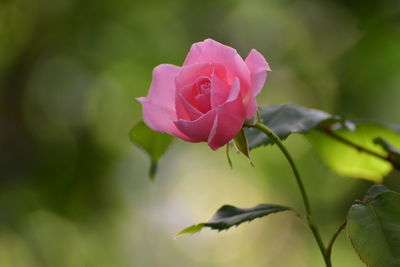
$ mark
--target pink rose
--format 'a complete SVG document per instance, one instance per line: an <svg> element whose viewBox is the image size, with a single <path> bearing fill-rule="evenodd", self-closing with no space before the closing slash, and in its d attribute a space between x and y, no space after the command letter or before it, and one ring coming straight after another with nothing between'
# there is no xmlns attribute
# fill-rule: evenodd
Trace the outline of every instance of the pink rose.
<svg viewBox="0 0 400 267"><path fill-rule="evenodd" d="M253 49L244 61L235 49L210 39L193 44L182 67L168 64L161 64L154 69L150 89L147 97L138 98L143 107L144 122L155 131L167 133L190 142L206 142L214 150L218 149L233 139L243 126L245 120L253 117L257 110L256 96L262 89L266 79L267 71L270 71L269 65L261 54Z"/></svg>

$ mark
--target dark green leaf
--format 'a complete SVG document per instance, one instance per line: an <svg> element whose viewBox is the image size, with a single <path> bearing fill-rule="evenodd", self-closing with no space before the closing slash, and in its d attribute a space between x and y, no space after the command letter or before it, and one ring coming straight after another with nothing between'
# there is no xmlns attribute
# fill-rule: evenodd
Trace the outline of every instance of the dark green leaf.
<svg viewBox="0 0 400 267"><path fill-rule="evenodd" d="M286 105L272 106L266 106L260 107L260 115L262 122L277 134L282 139L286 139L291 133L306 133L316 127L319 123L333 116L322 111L306 108L293 104L284 104ZM246 133L249 143L250 149L263 145L272 144L271 140L261 132L252 128L247 128Z"/></svg>
<svg viewBox="0 0 400 267"><path fill-rule="evenodd" d="M198 224L190 226L186 228L177 234L177 236L184 234L193 234L201 231L204 227L208 227L212 229L220 231L229 229L230 227L240 225L241 223L265 216L274 213L282 211L291 210L291 208L279 205L271 204L261 204L251 208L243 209L239 208L229 205L225 205L220 208L213 216L208 222Z"/></svg>
<svg viewBox="0 0 400 267"><path fill-rule="evenodd" d="M373 185L368 191L363 200L365 202L366 202L385 192L393 192L384 186L382 185Z"/></svg>
<svg viewBox="0 0 400 267"><path fill-rule="evenodd" d="M395 267L400 266L400 195L381 186L372 188L368 193L366 198L362 201L358 201L350 208L348 216L347 232L355 250L363 262L372 267Z"/></svg>
<svg viewBox="0 0 400 267"><path fill-rule="evenodd" d="M165 152L173 140L173 137L169 135L152 131L152 130L147 127L144 122L140 122L134 126L131 130L129 134L131 142L143 149L150 156L151 162L149 173L150 178L154 178L157 170L157 165L158 161Z"/></svg>

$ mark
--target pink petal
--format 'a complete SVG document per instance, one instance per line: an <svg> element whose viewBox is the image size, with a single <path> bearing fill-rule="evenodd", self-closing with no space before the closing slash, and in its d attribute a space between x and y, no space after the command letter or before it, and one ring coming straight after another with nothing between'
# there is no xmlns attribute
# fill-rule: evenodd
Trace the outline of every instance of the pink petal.
<svg viewBox="0 0 400 267"><path fill-rule="evenodd" d="M228 77L229 81L233 81L233 77L238 77L240 81L243 88L249 88L250 82L250 74L249 70L247 66L241 57L236 50L228 46L222 44L211 39L207 39L202 42L197 43L193 44L184 62L184 66L186 66L198 63L218 63L224 65L228 72Z"/></svg>
<svg viewBox="0 0 400 267"><path fill-rule="evenodd" d="M195 87L195 82L192 83L187 85L183 87L177 91L177 95L181 95L182 97L186 99L186 101L192 105L194 107L196 107L196 97L198 93L194 87Z"/></svg>
<svg viewBox="0 0 400 267"><path fill-rule="evenodd" d="M175 123L176 127L182 132L184 133L192 139L192 142L198 142L207 141L212 127L215 119L216 111L217 110L212 110L200 117L196 120L192 121L182 120L177 120Z"/></svg>
<svg viewBox="0 0 400 267"><path fill-rule="evenodd" d="M253 92L253 96L255 96L260 93L264 85L267 76L267 72L271 70L268 64L265 59L259 52L254 49L252 49L245 61L250 71L251 79L251 87Z"/></svg>
<svg viewBox="0 0 400 267"><path fill-rule="evenodd" d="M191 120L195 120L199 118L199 117L203 115L202 113L188 102L182 94L179 94L177 97L177 102L176 100L177 108L177 113L178 119ZM186 115L186 116L183 115L187 114Z"/></svg>
<svg viewBox="0 0 400 267"><path fill-rule="evenodd" d="M173 121L175 120L176 115L175 111L169 108L163 107L154 103L143 97L141 98L137 98L138 101L141 102L143 109L143 115L144 121L148 127L157 132L167 133L185 140L188 141L192 141L192 139L187 136L179 130L178 130Z"/></svg>
<svg viewBox="0 0 400 267"><path fill-rule="evenodd" d="M250 97L248 100L246 111L246 118L249 119L253 117L256 113L258 108L258 103L257 105L256 98L254 97Z"/></svg>
<svg viewBox="0 0 400 267"><path fill-rule="evenodd" d="M244 123L245 117L245 111L243 105L242 99L240 93L240 81L236 78L232 86L231 92L226 102L218 107L216 117L208 141L209 146L214 150L216 150L223 146L235 137L242 127Z"/></svg>
<svg viewBox="0 0 400 267"><path fill-rule="evenodd" d="M186 86L181 89L177 89L176 91L175 106L176 111L177 119L191 120L187 110L187 105L191 105L188 101L192 99L194 99L195 95L193 89L193 83ZM183 100L184 101L186 102L184 104Z"/></svg>
<svg viewBox="0 0 400 267"><path fill-rule="evenodd" d="M255 96L260 93L265 83L267 76L267 72L271 70L268 64L263 56L259 52L254 49L252 49L245 61L250 71L251 83L251 93L245 97L244 101L247 102L246 118L251 118L255 113L257 109L257 105L256 101Z"/></svg>
<svg viewBox="0 0 400 267"><path fill-rule="evenodd" d="M175 103L175 78L180 70L180 67L167 64L163 64L156 67L153 71L152 82L147 97L136 98L143 105L143 115L144 121L149 127L155 131L168 133L186 140L190 139L178 130L173 122L176 120Z"/></svg>
<svg viewBox="0 0 400 267"><path fill-rule="evenodd" d="M210 80L205 76L201 76L196 78L194 82L193 81L189 84L177 89L176 107L177 113L177 117L180 119L186 119L193 120L189 113L185 118L185 114L190 111L194 116L197 113L203 114L208 112L210 109L210 103L209 96L198 94L200 93L198 88L196 88L198 82L202 79ZM182 102L184 98L185 102Z"/></svg>
<svg viewBox="0 0 400 267"><path fill-rule="evenodd" d="M211 76L211 107L215 109L218 105L223 104L226 100L229 94L230 89L231 89L229 85L223 80L214 72Z"/></svg>
<svg viewBox="0 0 400 267"><path fill-rule="evenodd" d="M146 98L154 104L170 108L174 107L175 99L175 78L178 74L181 69L182 68L177 66L168 64L162 64L154 68L152 75L152 82L149 91L148 95Z"/></svg>
<svg viewBox="0 0 400 267"><path fill-rule="evenodd" d="M198 110L204 114L211 110L210 93L209 91L208 93L199 95L196 98L198 105Z"/></svg>
<svg viewBox="0 0 400 267"><path fill-rule="evenodd" d="M183 87L193 83L198 77L203 76L209 77L213 71L214 69L214 64L207 62L209 63L192 64L194 65L187 66L183 66L176 77L175 81L176 87L177 88L179 89Z"/></svg>

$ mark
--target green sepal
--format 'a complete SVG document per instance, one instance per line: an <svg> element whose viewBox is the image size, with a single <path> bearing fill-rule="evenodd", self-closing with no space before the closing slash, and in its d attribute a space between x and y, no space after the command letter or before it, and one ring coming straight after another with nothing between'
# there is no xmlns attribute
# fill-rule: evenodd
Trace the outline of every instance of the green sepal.
<svg viewBox="0 0 400 267"><path fill-rule="evenodd" d="M229 151L230 149L230 145L232 145L228 142L226 145L226 157L229 165L231 169L233 169L233 165L231 160L229 152L231 151Z"/></svg>
<svg viewBox="0 0 400 267"><path fill-rule="evenodd" d="M251 165L254 166L251 160L251 159L248 142L244 128L242 128L238 134L234 137L233 142L237 150L242 154L247 157Z"/></svg>

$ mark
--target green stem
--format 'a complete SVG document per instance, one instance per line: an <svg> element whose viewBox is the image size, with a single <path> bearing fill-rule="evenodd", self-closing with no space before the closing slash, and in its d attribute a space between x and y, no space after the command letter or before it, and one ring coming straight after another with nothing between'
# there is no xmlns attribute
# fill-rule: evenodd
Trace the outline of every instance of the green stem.
<svg viewBox="0 0 400 267"><path fill-rule="evenodd" d="M262 123L258 122L257 124L253 125L246 125L249 127L255 128L261 131L265 134L278 146L285 156L289 163L291 167L297 182L299 188L301 193L307 215L306 218L308 225L312 232L320 250L324 260L327 267L331 267L332 266L330 258L326 253L325 245L322 240L321 236L317 227L312 220L310 204L301 177L293 159L292 158L289 152L280 139L274 132Z"/></svg>
<svg viewBox="0 0 400 267"><path fill-rule="evenodd" d="M345 228L347 224L347 220L345 220L336 231L333 236L328 245L326 249L326 256L330 258L331 258L331 254L333 246L334 243L341 231Z"/></svg>

